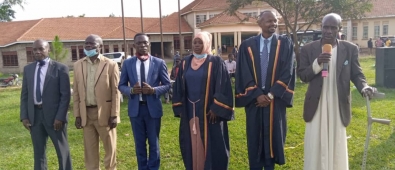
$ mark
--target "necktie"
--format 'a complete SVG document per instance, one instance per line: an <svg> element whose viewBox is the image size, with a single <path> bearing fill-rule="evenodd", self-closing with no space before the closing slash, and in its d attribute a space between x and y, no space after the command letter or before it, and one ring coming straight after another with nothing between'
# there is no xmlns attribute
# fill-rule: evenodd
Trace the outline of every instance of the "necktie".
<svg viewBox="0 0 395 170"><path fill-rule="evenodd" d="M141 63L140 68L140 72L141 86L143 86L143 83L141 82L146 82L145 77L145 68L144 61L140 60ZM142 95L142 100L145 101L146 101L146 97L143 93Z"/></svg>
<svg viewBox="0 0 395 170"><path fill-rule="evenodd" d="M262 89L266 88L265 87L266 80L267 76L267 71L269 59L268 46L268 44L269 40L264 40L264 45L262 51L260 55L261 63L260 62L261 66L261 73L262 85Z"/></svg>
<svg viewBox="0 0 395 170"><path fill-rule="evenodd" d="M37 102L41 102L42 98L41 89L41 79L40 75L42 66L46 63L45 62L41 60L39 62L38 60L39 66L39 67L37 71L36 80L36 100Z"/></svg>

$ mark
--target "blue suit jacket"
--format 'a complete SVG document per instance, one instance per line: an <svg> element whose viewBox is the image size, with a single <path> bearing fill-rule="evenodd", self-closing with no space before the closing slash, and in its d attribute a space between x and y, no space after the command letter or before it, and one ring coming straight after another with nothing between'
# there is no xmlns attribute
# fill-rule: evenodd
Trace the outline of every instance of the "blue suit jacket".
<svg viewBox="0 0 395 170"><path fill-rule="evenodd" d="M151 87L155 88L155 94L151 95L147 95L147 103L150 114L152 118L160 118L163 114L161 99L160 100L161 95L166 93L170 88L171 86L166 64L164 60L151 56L150 57L150 62L148 74L147 78L147 82ZM132 86L138 82L138 79L136 69L136 65L137 57L135 56L125 60L122 67L120 81L118 87L122 94L129 96L128 107L128 115L131 117L137 117L139 113L139 95L135 95L130 93L131 86Z"/></svg>

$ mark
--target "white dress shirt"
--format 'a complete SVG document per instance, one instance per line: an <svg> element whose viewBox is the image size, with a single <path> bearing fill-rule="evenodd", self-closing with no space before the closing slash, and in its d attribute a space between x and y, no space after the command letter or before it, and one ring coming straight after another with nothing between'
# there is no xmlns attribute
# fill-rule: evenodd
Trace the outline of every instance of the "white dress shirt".
<svg viewBox="0 0 395 170"><path fill-rule="evenodd" d="M136 66L136 70L138 82L140 83L140 86L142 89L143 85L141 81L140 67L141 63L141 62L137 57ZM148 77L148 73L150 60L150 56L145 62L144 60L145 75L145 79L147 83ZM140 101L144 101L142 99L142 95L140 93Z"/></svg>
<svg viewBox="0 0 395 170"><path fill-rule="evenodd" d="M50 59L48 56L47 58L43 60L45 63L46 64L42 66L40 72L40 87L41 95L43 92L43 88L47 71ZM42 104L42 100L39 102L37 102L36 97L36 93L37 77L37 73L39 66L39 62L37 62L34 74L34 88L33 92L34 104L37 105Z"/></svg>
<svg viewBox="0 0 395 170"><path fill-rule="evenodd" d="M225 62L228 72L229 73L234 73L234 72L236 69L236 62L233 60L232 62L228 62L230 61L228 60L223 61Z"/></svg>

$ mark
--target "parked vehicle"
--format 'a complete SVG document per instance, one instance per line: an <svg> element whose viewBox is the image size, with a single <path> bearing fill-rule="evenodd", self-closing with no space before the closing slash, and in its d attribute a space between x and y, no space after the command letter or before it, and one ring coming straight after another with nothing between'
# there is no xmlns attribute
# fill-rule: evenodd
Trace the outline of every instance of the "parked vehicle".
<svg viewBox="0 0 395 170"><path fill-rule="evenodd" d="M0 87L5 87L17 85L20 85L19 81L18 74L10 74L10 77L6 78L0 79Z"/></svg>
<svg viewBox="0 0 395 170"><path fill-rule="evenodd" d="M388 39L386 38L389 38L391 42L390 46L395 46L395 36L393 35L389 35L385 36L380 36L380 40L381 38L384 42L385 45L385 41Z"/></svg>
<svg viewBox="0 0 395 170"><path fill-rule="evenodd" d="M111 59L116 62L118 63L119 70L120 68L121 70L121 64L123 59L125 59L129 58L132 56L128 55L127 54L126 58L125 57L125 53L123 52L115 52L111 53L105 53L102 55L110 59Z"/></svg>

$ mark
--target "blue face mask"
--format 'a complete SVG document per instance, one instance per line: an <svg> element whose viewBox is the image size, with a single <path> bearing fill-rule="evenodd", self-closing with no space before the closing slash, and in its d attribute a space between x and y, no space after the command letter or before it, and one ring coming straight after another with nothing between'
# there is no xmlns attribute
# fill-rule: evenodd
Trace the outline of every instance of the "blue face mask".
<svg viewBox="0 0 395 170"><path fill-rule="evenodd" d="M97 53L96 49L88 50L84 49L84 52L87 57L92 57L96 55L97 55Z"/></svg>
<svg viewBox="0 0 395 170"><path fill-rule="evenodd" d="M207 54L199 54L193 53L194 56L199 59L204 58L208 57L207 56Z"/></svg>

